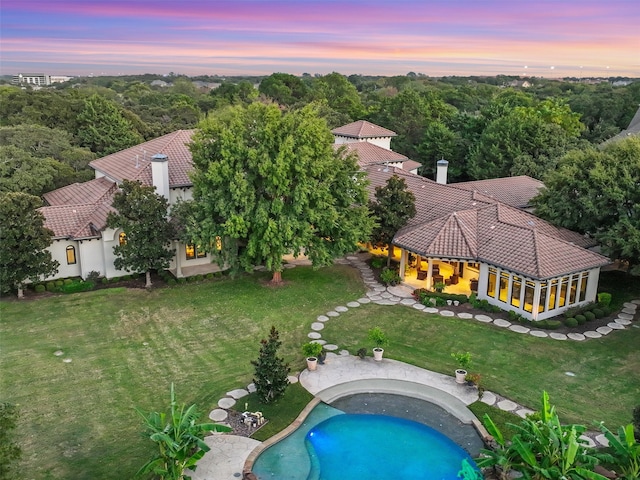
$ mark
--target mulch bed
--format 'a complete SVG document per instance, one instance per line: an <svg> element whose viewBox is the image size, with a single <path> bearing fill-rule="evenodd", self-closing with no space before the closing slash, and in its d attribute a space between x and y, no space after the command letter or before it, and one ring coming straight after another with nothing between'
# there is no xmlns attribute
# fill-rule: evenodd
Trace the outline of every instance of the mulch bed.
<svg viewBox="0 0 640 480"><path fill-rule="evenodd" d="M252 435L258 430L268 423L268 420L265 420L263 424L254 427L253 425L244 423L244 418L241 412L229 409L230 410L225 410L229 413L226 422L232 429L232 434L245 437L249 437Z"/></svg>

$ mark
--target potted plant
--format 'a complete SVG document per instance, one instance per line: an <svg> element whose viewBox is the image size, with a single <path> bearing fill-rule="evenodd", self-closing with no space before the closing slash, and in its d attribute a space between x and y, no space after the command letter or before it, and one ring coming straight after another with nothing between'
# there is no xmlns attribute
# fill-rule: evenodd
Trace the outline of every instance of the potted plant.
<svg viewBox="0 0 640 480"><path fill-rule="evenodd" d="M308 370L312 371L316 370L318 362L318 357L321 353L323 349L322 344L311 342L307 342L302 347L302 351L306 358Z"/></svg>
<svg viewBox="0 0 640 480"><path fill-rule="evenodd" d="M446 286L447 285L443 282L436 282L433 286L434 290L439 293L442 293L444 290Z"/></svg>
<svg viewBox="0 0 640 480"><path fill-rule="evenodd" d="M471 364L471 356L470 352L455 352L450 354L456 361L458 363L458 367L455 371L456 379L456 383L460 384L464 384L466 380L467 370Z"/></svg>
<svg viewBox="0 0 640 480"><path fill-rule="evenodd" d="M382 348L388 344L388 339L386 335L380 327L375 327L368 331L368 338L374 343L375 347L373 348L374 360L381 361L383 356L384 349Z"/></svg>

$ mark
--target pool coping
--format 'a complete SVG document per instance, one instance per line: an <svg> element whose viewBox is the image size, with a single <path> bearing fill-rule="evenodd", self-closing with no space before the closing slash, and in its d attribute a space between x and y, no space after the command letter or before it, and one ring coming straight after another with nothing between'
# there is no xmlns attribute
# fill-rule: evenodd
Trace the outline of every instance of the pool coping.
<svg viewBox="0 0 640 480"><path fill-rule="evenodd" d="M394 379L363 379L337 384L320 391L305 407L292 423L281 431L263 442L251 451L244 462L243 473L243 478L253 478L252 468L259 455L269 447L292 434L302 425L311 411L320 403L330 403L345 396L362 393L382 393L402 395L430 402L444 409L464 423L473 425L480 437L485 443L492 438L482 424L463 402L451 394L430 386L409 381Z"/></svg>

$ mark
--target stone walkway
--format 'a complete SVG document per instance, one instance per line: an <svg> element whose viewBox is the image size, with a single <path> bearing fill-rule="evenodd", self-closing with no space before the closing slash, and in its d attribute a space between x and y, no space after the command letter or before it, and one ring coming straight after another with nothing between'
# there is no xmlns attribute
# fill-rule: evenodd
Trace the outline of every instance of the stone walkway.
<svg viewBox="0 0 640 480"><path fill-rule="evenodd" d="M336 364L348 365L348 368L320 369L312 373L305 370L300 377L305 387L315 395L332 386L351 381L365 379L384 379L407 380L436 388L457 397L467 405L478 399L477 390L456 386L454 378L395 361L386 359L381 362L364 362L357 360L345 350L340 351L337 344L327 342L322 336L325 323L352 309L371 303L390 306L395 305L405 306L427 313L473 320L509 330L517 334L524 334L560 341L584 341L605 336L616 330L622 330L631 325L640 304L640 299L627 303L614 321L588 332L565 334L534 329L499 318L495 318L482 314L475 315L465 312L456 313L450 310L426 306L413 299L413 289L402 286L386 287L378 282L368 264L357 256L349 256L335 262L350 265L358 269L368 290L364 296L319 315L311 325L308 335L309 341L321 344L326 351L335 353L330 361ZM191 473L193 480L228 480L241 478L245 460L261 442L249 438L225 434L215 434L206 438L206 442L212 449L198 463L197 471ZM218 403L218 407L210 412L209 417L212 421L224 424L228 415L226 410L235 406L236 402L255 390L255 386L251 384L246 387L228 392ZM485 391L481 399L483 403L514 413L523 418L533 411L493 392ZM588 432L582 437L592 446L608 446L605 436L597 432ZM306 260L299 260L290 264L288 268L293 268L297 264L307 264ZM298 376L289 376L290 383L298 382Z"/></svg>

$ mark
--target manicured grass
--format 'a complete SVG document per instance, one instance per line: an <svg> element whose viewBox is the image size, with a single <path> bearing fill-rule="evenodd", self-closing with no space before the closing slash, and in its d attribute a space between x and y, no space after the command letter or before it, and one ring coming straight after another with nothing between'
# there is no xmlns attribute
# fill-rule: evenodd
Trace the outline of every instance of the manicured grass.
<svg viewBox="0 0 640 480"><path fill-rule="evenodd" d="M491 419L500 430L505 438L510 438L517 432L510 424L520 425L522 419L516 414L504 411L496 407L477 401L468 406L469 408L478 419L484 424L483 418L485 414L488 414Z"/></svg>
<svg viewBox="0 0 640 480"><path fill-rule="evenodd" d="M285 287L267 287L268 273L227 280L180 286L152 291L116 289L50 297L27 301L0 301L1 400L19 404L21 415L18 433L24 454L22 468L25 478L74 479L130 479L152 453L153 444L141 436L142 422L133 407L145 410L166 410L169 400L169 384L175 382L178 401L198 404L204 418L227 391L245 386L251 382L254 372L250 361L257 358L261 339L266 337L272 324L278 329L283 343L280 353L296 373L306 366L300 350L311 323L319 313L361 296L365 291L355 268L337 266L316 271L304 266L284 272ZM58 349L65 352L60 358L53 354ZM70 358L72 363L63 363L63 358Z"/></svg>
<svg viewBox="0 0 640 480"><path fill-rule="evenodd" d="M563 421L583 423L591 427L593 421L602 421L614 428L630 421L632 410L640 398L640 379L638 372L640 365L640 328L629 328L604 337L583 342L559 341L519 334L475 321L426 314L411 308L392 306L388 307L369 304L342 314L337 321L328 321L322 335L326 340L355 353L360 347L367 347L370 356L372 347L367 340L367 330L378 325L389 335L390 344L385 349L385 356L439 372L452 375L456 365L450 356L451 352L468 351L472 353L473 364L469 371L481 374L483 387L531 408L537 408L542 390L547 390ZM574 372L575 376L567 376L564 372Z"/></svg>

